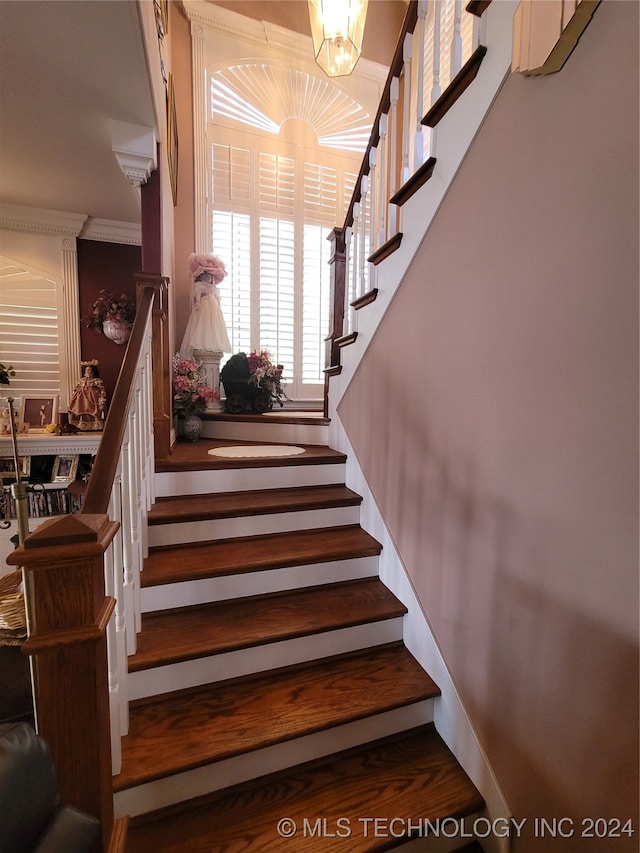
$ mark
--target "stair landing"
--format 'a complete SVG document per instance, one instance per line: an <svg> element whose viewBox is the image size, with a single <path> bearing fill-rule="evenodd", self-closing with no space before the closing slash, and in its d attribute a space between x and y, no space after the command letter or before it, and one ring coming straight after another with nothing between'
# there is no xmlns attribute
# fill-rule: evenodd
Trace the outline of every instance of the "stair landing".
<svg viewBox="0 0 640 853"><path fill-rule="evenodd" d="M230 439L202 438L195 442L179 442L174 445L168 459L156 462L156 473L179 471L216 470L247 468L280 467L329 464L346 461L346 455L323 445L306 445L291 441L270 442L264 441L241 441ZM230 459L210 455L208 450L223 446L243 447L257 444L266 445L272 444L276 449L279 444L293 444L304 448L304 452L295 456L285 457L234 458Z"/></svg>

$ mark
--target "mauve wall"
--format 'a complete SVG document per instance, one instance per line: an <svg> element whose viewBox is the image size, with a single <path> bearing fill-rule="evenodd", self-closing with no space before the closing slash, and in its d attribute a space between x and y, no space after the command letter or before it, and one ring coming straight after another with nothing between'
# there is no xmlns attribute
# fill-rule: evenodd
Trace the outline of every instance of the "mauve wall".
<svg viewBox="0 0 640 853"><path fill-rule="evenodd" d="M133 275L141 270L141 250L138 246L80 239L77 243L79 290L79 309L81 319L89 314L93 304L102 289L117 294L125 293L136 300L136 287ZM81 354L83 360L98 359L100 375L104 382L109 402L113 393L127 346L114 343L97 330L86 328L86 324L81 322Z"/></svg>
<svg viewBox="0 0 640 853"><path fill-rule="evenodd" d="M509 76L338 409L354 448L465 703L515 815L529 820L515 851L638 851L638 662L638 3L606 1L600 7L562 72L546 78ZM583 839L583 818L634 818L635 837ZM535 838L533 817L571 817L575 822L573 838Z"/></svg>

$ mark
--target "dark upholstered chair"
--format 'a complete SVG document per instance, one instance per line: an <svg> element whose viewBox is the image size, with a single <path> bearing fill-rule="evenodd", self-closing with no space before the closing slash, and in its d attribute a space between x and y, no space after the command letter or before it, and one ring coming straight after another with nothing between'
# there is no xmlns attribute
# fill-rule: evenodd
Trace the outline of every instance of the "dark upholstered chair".
<svg viewBox="0 0 640 853"><path fill-rule="evenodd" d="M92 853L100 848L100 823L97 819L61 803L52 759L46 743L29 724L22 722L0 725L0 853Z"/></svg>

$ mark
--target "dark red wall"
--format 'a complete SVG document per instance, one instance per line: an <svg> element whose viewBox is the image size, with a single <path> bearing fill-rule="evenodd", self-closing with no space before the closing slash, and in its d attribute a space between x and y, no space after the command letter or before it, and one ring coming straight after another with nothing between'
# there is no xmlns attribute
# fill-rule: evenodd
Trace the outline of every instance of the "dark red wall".
<svg viewBox="0 0 640 853"><path fill-rule="evenodd" d="M141 247L80 239L77 241L79 288L79 306L81 319L88 314L101 289L119 294L124 292L135 300L136 290L133 275L142 269ZM86 327L86 323L81 321L81 350L82 360L98 358L100 375L104 382L108 397L111 398L127 345L119 345L106 338L101 332Z"/></svg>

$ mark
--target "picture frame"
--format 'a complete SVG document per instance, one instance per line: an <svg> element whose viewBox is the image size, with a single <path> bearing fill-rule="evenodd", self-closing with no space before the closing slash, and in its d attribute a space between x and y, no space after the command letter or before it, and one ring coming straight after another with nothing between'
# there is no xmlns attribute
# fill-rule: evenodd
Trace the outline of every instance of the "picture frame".
<svg viewBox="0 0 640 853"><path fill-rule="evenodd" d="M178 141L177 118L173 77L170 72L168 76L167 95L167 150L168 164L174 208L177 204L178 178Z"/></svg>
<svg viewBox="0 0 640 853"><path fill-rule="evenodd" d="M46 432L46 426L52 423L57 423L58 401L60 396L56 395L44 395L36 397L24 396L21 399L19 420L20 424L29 424L28 433L42 433Z"/></svg>
<svg viewBox="0 0 640 853"><path fill-rule="evenodd" d="M76 479L79 459L79 455L69 455L62 455L56 456L53 466L51 480L53 483L72 482Z"/></svg>
<svg viewBox="0 0 640 853"><path fill-rule="evenodd" d="M15 461L13 456L4 456L0 458L0 483L2 486L11 484L17 481L15 466ZM26 478L30 475L31 460L31 456L24 456L18 458L21 480Z"/></svg>

